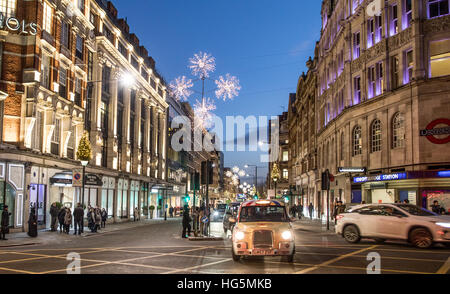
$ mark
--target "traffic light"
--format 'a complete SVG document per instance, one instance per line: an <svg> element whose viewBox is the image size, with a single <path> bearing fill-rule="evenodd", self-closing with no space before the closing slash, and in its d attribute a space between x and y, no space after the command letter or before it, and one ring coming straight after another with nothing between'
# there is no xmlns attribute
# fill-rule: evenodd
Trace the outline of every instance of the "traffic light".
<svg viewBox="0 0 450 294"><path fill-rule="evenodd" d="M190 200L190 196L185 196L185 202L189 202Z"/></svg>
<svg viewBox="0 0 450 294"><path fill-rule="evenodd" d="M258 200L258 196L256 195L252 198L254 198L254 200Z"/></svg>
<svg viewBox="0 0 450 294"><path fill-rule="evenodd" d="M289 196L285 196L284 199L285 203L288 203L290 199Z"/></svg>

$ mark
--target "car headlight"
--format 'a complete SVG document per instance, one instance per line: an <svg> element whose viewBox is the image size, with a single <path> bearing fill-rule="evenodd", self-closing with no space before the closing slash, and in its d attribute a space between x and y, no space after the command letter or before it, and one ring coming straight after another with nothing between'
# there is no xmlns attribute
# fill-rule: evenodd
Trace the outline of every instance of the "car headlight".
<svg viewBox="0 0 450 294"><path fill-rule="evenodd" d="M238 231L235 233L235 238L240 241L241 239L242 241L245 237L245 236L244 232Z"/></svg>
<svg viewBox="0 0 450 294"><path fill-rule="evenodd" d="M284 231L281 235L284 240L288 240L292 239L292 233L289 231Z"/></svg>
<svg viewBox="0 0 450 294"><path fill-rule="evenodd" d="M435 223L435 224L442 227L449 228L450 228L450 223L438 222Z"/></svg>
<svg viewBox="0 0 450 294"><path fill-rule="evenodd" d="M217 216L220 214L217 212L218 211L214 212L214 214L212 215Z"/></svg>

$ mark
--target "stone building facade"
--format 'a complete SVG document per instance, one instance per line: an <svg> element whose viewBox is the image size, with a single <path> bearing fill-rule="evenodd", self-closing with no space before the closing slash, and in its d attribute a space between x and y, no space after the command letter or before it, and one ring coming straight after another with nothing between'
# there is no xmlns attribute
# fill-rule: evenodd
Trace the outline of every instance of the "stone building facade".
<svg viewBox="0 0 450 294"><path fill-rule="evenodd" d="M165 82L155 69L155 63L144 47L140 45L137 36L130 33L125 20L117 18L117 11L111 2L99 0L52 0L36 1L12 0L2 2L0 9L4 22L0 30L1 75L0 88L0 117L1 123L0 180L2 191L0 202L8 204L13 212L13 227L22 231L31 207L37 207L38 220L41 227L49 227L50 220L49 210L51 203L56 202L72 208L84 198L84 204L106 208L111 221L120 221L132 218L134 208L138 207L142 214L148 212L144 207L163 205L167 183L166 159L167 155L167 110ZM93 156L86 169L86 187L83 193L79 179L81 166L76 154L79 140L86 129L89 133ZM127 86L120 84L126 77L133 82ZM26 26L17 29L23 20Z"/></svg>
<svg viewBox="0 0 450 294"><path fill-rule="evenodd" d="M328 169L334 177L329 193L330 205L337 199L350 203L372 203L402 201L406 199L428 209L433 200L438 200L446 209L450 208L450 177L449 129L450 115L450 18L447 1L391 0L382 2L379 17L366 8L373 1L351 0L327 0L322 3L322 29L316 55L315 73L317 81L315 120L315 129L317 157L316 201L319 215L324 214L327 206L327 191L321 191L321 173Z"/></svg>

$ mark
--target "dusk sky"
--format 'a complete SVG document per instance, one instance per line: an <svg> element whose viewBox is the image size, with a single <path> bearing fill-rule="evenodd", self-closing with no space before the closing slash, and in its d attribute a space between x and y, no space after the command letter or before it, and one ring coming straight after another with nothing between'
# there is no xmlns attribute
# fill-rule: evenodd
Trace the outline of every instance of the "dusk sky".
<svg viewBox="0 0 450 294"><path fill-rule="evenodd" d="M314 46L320 35L320 15L321 1L287 0L280 1L272 0L229 0L225 1L209 0L116 0L113 1L119 12L119 17L123 18L127 17L131 32L135 33L154 59L158 70L168 82L183 74L193 79L188 68L189 58L199 51L208 52L216 58L216 72L211 75L211 79L229 73L238 77L242 88L240 95L232 101L223 102L214 97L215 81L208 81L206 86L209 96L216 100L217 108L215 114L221 117L230 116L268 116L280 114L287 109L289 93L295 92L299 75L306 70L305 62L314 52ZM231 167L235 165L242 167L247 163L267 167L267 163L259 163L259 152L225 152L225 165ZM268 169L262 169L259 173L259 178L265 178ZM189 98L191 104L202 97L194 95ZM201 91L201 84L197 82L194 89Z"/></svg>

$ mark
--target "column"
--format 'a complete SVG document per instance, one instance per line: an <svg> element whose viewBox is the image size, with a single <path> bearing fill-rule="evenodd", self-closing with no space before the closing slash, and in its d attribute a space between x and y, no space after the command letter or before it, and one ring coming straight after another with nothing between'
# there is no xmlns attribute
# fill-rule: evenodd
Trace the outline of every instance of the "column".
<svg viewBox="0 0 450 294"><path fill-rule="evenodd" d="M122 161L124 165L125 163L126 170L128 173L131 169L131 163L129 163L131 149L130 151L130 141L129 143L130 137L130 89L124 88L124 113L123 124L125 132L123 133L122 152Z"/></svg>
<svg viewBox="0 0 450 294"><path fill-rule="evenodd" d="M114 68L111 74L112 79L110 82L109 87L111 96L110 97L109 109L108 134L107 148L108 148L107 154L108 156L107 162L108 168L114 169L118 169L118 160L117 155L118 151L117 140L117 111L118 89L118 68Z"/></svg>

